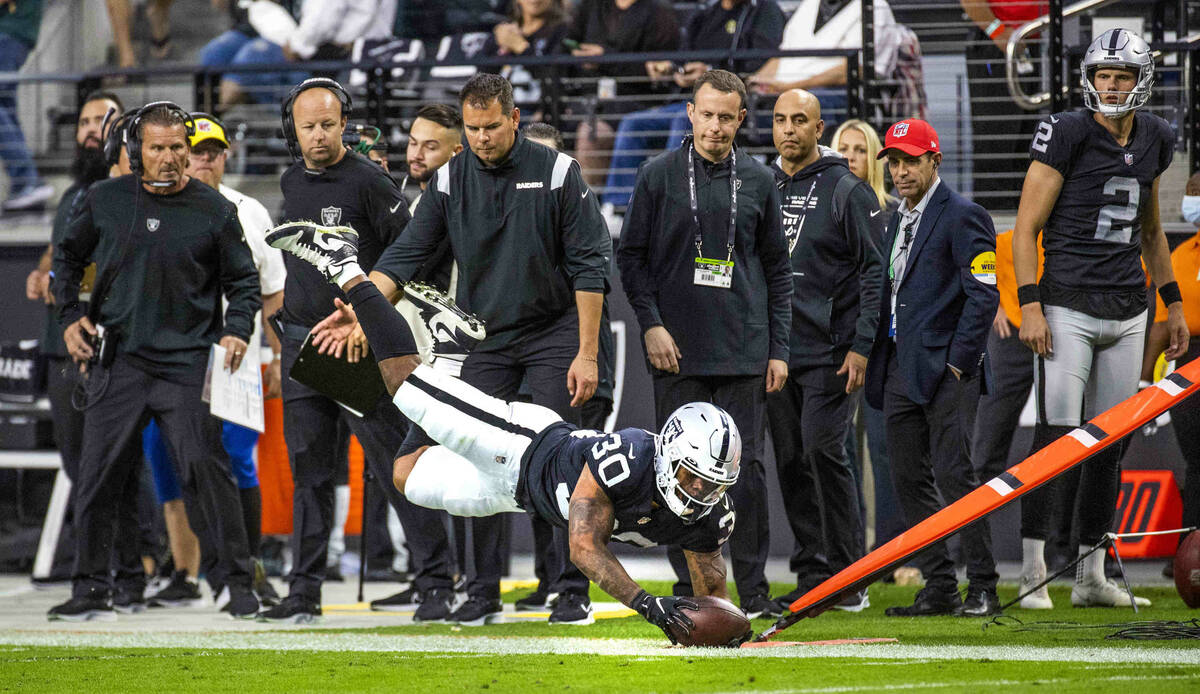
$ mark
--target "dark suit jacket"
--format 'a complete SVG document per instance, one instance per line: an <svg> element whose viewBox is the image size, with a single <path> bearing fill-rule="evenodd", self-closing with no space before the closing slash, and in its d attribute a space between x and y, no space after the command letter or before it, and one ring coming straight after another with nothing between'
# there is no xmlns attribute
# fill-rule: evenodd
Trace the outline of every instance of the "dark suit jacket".
<svg viewBox="0 0 1200 694"><path fill-rule="evenodd" d="M999 302L995 271L995 233L992 219L982 207L962 197L941 181L921 216L897 297L896 316L897 333L895 342L888 335L890 320L890 281L886 275L901 216L895 212L889 224L882 249L885 262L882 267L884 292L880 302L880 317L866 375L866 396L870 404L881 409L890 351L897 348L899 369L909 399L918 404L928 404L942 379L948 375L947 363L961 370L965 379L982 369L986 384L985 342Z"/></svg>

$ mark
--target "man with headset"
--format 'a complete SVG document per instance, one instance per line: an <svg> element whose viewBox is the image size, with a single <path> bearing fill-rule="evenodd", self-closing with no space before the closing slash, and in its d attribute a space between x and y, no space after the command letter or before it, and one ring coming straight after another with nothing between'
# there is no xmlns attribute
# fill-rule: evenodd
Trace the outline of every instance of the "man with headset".
<svg viewBox="0 0 1200 694"><path fill-rule="evenodd" d="M321 615L321 585L325 578L327 547L333 522L336 451L336 423L343 416L364 448L366 463L399 516L408 542L415 574L414 585L422 594L450 590L452 567L443 513L411 504L392 486L392 462L408 428L406 420L386 397L362 417L349 416L334 400L288 378L309 331L335 308L335 299L345 300L345 294L330 284L311 265L291 256L284 256L287 272L282 313L284 432L294 479L292 543L294 566L288 597L279 605L260 614L261 620L304 624ZM352 228L358 234L360 265L371 269L385 247L399 235L410 219L407 205L393 179L379 166L341 144L351 106L350 97L335 80L314 77L296 85L282 104L283 131L295 163L281 177L284 221L316 221L326 225ZM435 621L445 617L449 608L437 600L422 600L414 618Z"/></svg>
<svg viewBox="0 0 1200 694"><path fill-rule="evenodd" d="M108 569L115 536L113 520L137 473L138 457L126 454L152 416L177 455L185 486L199 500L199 511L217 539L220 566L230 588L229 612L236 618L254 617L260 604L251 590L251 566L237 490L221 440L221 425L200 398L211 344L218 342L226 351L225 363L214 368L236 369L245 353L255 313L261 308L259 280L234 207L216 191L185 175L194 123L189 115L172 102L155 102L140 109L130 120L124 138L133 173L93 185L54 251L52 286L68 351L85 373L76 403L87 408L76 493L76 559L71 600L50 609L48 618L77 621L114 618ZM79 285L85 268L94 259L98 267L91 305L85 310L79 302ZM229 301L223 317L216 309L222 294Z"/></svg>

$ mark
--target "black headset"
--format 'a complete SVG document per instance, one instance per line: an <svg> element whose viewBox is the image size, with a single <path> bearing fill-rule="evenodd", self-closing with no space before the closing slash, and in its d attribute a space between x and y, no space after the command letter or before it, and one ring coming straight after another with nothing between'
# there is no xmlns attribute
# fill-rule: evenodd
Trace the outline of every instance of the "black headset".
<svg viewBox="0 0 1200 694"><path fill-rule="evenodd" d="M101 132L108 130L102 149L105 161L110 168L118 164L120 152L124 142L124 130L130 118L136 113L138 109L130 109L118 115L116 109L111 109L106 115L101 127ZM109 122L113 123L110 129Z"/></svg>
<svg viewBox="0 0 1200 694"><path fill-rule="evenodd" d="M286 144L290 153L295 160L302 160L302 154L295 130L293 114L293 104L300 94L310 89L318 88L329 89L338 99L341 106L341 117L348 120L351 114L352 106L352 100L348 92L335 80L329 78L318 77L307 79L293 87L281 105L282 128Z"/></svg>
<svg viewBox="0 0 1200 694"><path fill-rule="evenodd" d="M129 159L131 172L140 177L144 171L141 156L141 149L142 143L140 130L144 117L153 110L164 109L180 117L186 129L186 137L190 139L195 133L195 122L191 115L176 103L168 101L157 101L146 104L140 108L127 119L124 130L124 142Z"/></svg>

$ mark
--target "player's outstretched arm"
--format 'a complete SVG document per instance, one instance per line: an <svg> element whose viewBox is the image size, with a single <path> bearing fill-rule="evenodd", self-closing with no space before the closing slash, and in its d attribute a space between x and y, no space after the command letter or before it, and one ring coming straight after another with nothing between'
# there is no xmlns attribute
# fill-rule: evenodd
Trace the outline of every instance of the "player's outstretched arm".
<svg viewBox="0 0 1200 694"><path fill-rule="evenodd" d="M728 599L726 566L720 548L712 552L703 553L684 550L684 554L691 577L694 594L698 596L708 595Z"/></svg>
<svg viewBox="0 0 1200 694"><path fill-rule="evenodd" d="M659 597L651 595L630 578L624 568L607 547L614 525L614 509L611 501L596 482L588 468L584 466L569 503L569 527L570 559L585 575L607 593L636 611L648 621L663 630L672 643L677 643L676 632L688 633L694 625L683 609L698 609L698 605L689 599L669 596Z"/></svg>

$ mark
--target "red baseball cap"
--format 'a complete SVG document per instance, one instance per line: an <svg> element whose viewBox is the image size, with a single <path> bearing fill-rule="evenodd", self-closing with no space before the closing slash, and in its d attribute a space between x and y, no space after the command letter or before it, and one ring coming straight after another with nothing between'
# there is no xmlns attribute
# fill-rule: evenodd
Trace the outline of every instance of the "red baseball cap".
<svg viewBox="0 0 1200 694"><path fill-rule="evenodd" d="M928 122L918 119L908 119L896 123L887 129L884 146L877 155L877 159L881 159L887 156L887 150L894 148L912 156L919 156L927 152L940 152L937 133Z"/></svg>

